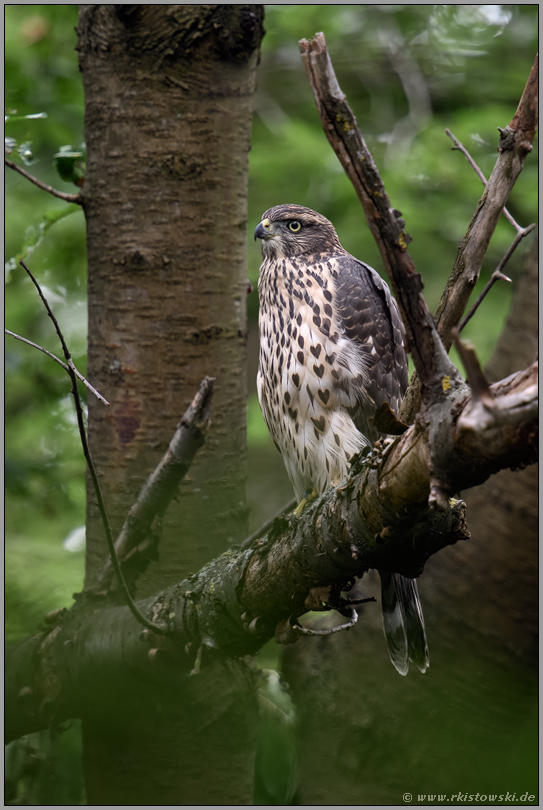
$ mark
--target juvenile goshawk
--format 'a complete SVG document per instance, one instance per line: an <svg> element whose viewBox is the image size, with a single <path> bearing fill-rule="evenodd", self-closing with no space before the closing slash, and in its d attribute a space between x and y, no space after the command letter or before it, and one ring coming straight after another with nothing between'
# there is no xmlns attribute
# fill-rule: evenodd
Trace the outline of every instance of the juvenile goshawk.
<svg viewBox="0 0 543 810"><path fill-rule="evenodd" d="M262 261L258 285L260 308L259 318L260 350L257 384L260 404L269 432L281 453L297 499L302 500L308 491L315 490L320 494L346 477L351 458L367 444L372 445L381 436L371 422L377 407L387 401L396 414L408 382L408 365L404 345L405 332L399 311L387 285L375 270L343 250L332 223L320 214L299 205L279 205L265 212L253 235L262 240ZM407 674L410 659L424 673L429 663L425 631L416 581L381 570L383 625L391 660L400 674Z"/></svg>

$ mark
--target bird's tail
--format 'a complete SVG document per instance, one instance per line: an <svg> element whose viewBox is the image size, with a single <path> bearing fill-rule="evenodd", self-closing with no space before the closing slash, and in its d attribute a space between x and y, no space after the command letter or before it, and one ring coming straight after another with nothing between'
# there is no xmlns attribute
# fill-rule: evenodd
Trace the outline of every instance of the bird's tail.
<svg viewBox="0 0 543 810"><path fill-rule="evenodd" d="M383 628L391 661L401 675L407 675L410 660L423 674L429 666L429 655L423 615L416 580L406 578L399 574L379 570L381 581Z"/></svg>

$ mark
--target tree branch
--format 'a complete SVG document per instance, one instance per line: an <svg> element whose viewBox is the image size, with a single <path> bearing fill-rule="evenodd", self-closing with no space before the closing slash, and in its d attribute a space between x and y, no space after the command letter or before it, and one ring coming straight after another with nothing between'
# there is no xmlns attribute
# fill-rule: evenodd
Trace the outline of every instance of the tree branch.
<svg viewBox="0 0 543 810"><path fill-rule="evenodd" d="M408 348L412 355L416 370L403 403L400 418L408 422L419 409L419 383L423 403L428 404L444 385L453 386L458 382L458 372L446 357L452 341L451 329L458 324L479 274L483 259L497 221L523 165L526 154L530 151L537 121L537 57L515 116L510 125L501 133L498 160L475 212L466 237L461 244L456 262L436 313L439 338L422 296L422 282L407 251L410 238L403 230L401 215L391 207L381 179L335 76L323 35L318 33L311 41L303 40L299 43L303 61L314 95L325 133L335 151L361 202L371 231L379 248L406 326Z"/></svg>
<svg viewBox="0 0 543 810"><path fill-rule="evenodd" d="M78 193L68 193L60 191L40 180L12 161L5 157L5 165L16 171L39 188L58 198L70 203L82 204L81 195Z"/></svg>
<svg viewBox="0 0 543 810"><path fill-rule="evenodd" d="M523 167L525 158L530 153L537 125L538 96L537 91L538 56L537 55L514 117L508 126L500 130L499 155L491 175L476 208L466 234L460 243L454 266L435 314L439 333L448 351L452 342L452 329L458 325L479 276L485 254L499 218L515 183Z"/></svg>
<svg viewBox="0 0 543 810"><path fill-rule="evenodd" d="M467 149L453 134L447 127L444 131L452 141L454 145L450 151L459 151L463 154L486 188L488 182L484 174ZM509 211L504 206L503 213L506 218L513 226L518 233L524 229L519 225ZM528 226L531 228L535 226Z"/></svg>
<svg viewBox="0 0 543 810"><path fill-rule="evenodd" d="M206 376L202 381L198 391L182 418L166 452L143 486L135 502L129 511L115 544L118 560L122 562L146 551L148 546L144 542L149 535L155 517L164 515L182 480L188 470L197 451L203 445L210 422L210 406L215 378ZM97 587L106 588L111 575L111 559L109 559L98 578Z"/></svg>
<svg viewBox="0 0 543 810"><path fill-rule="evenodd" d="M83 410L77 384L75 369L69 350L57 320L38 282L24 262L21 259L20 263L32 281L46 309L48 315L52 321L62 346L67 366L67 371L72 384L72 394L74 398L78 428L83 451L92 480L104 528L113 566L126 602L130 611L140 623L157 633L163 633L164 629L149 621L139 610L134 602L124 579L115 551L109 520L93 460L88 445L84 421Z"/></svg>
<svg viewBox="0 0 543 810"><path fill-rule="evenodd" d="M281 508L278 513L266 521L248 537L243 541L240 547L242 552L243 551L249 548L259 539L271 529L273 524L277 518L284 514L288 513L294 510L298 504L297 499L292 499Z"/></svg>
<svg viewBox="0 0 543 810"><path fill-rule="evenodd" d="M511 257L523 238L535 229L535 224L531 224L526 228L518 228L516 236L511 245L492 274L489 280L468 313L462 321L459 327L460 332L466 325L473 316L484 299L494 284L497 280L512 281L508 277L503 274L503 269ZM452 335L454 340L454 329Z"/></svg>
<svg viewBox="0 0 543 810"><path fill-rule="evenodd" d="M44 353L60 365L65 371L69 372L69 367L58 357L41 346L5 328L5 333L24 343L33 347ZM95 389L77 369L74 364L73 369L75 374L83 383L100 401L109 406L109 402Z"/></svg>
<svg viewBox="0 0 543 810"><path fill-rule="evenodd" d="M113 688L112 681L126 689L132 681L148 683L154 678L165 679L169 688L177 688L194 668L194 649L203 667L217 655L237 656L254 653L275 634L280 641L289 617L307 610L307 595L315 588L333 584L346 591L353 578L372 568L396 571L412 577L420 573L428 557L447 545L468 537L463 501L447 502L442 512L427 509L435 462L446 471L449 495L481 482L501 468L523 466L536 460L537 451L537 423L534 411L537 400L537 364L490 387L493 404L479 419L480 401L472 399L465 384L456 388L451 398L442 400L432 422L420 420L395 441L388 440L354 465L350 476L310 505L293 526L289 519L279 519L256 547L242 552L228 551L188 579L174 585L154 597L138 603L139 610L167 629L168 637L144 630L126 607L112 606L90 594L82 594L71 611L60 612L55 626L7 651L6 717L7 735L11 738L81 714L97 694L104 696Z"/></svg>
<svg viewBox="0 0 543 810"><path fill-rule="evenodd" d="M304 39L299 42L302 59L315 99L326 136L335 151L361 202L371 231L378 246L393 287L406 329L408 345L420 380L423 401L430 402L437 391L442 390L442 378L458 379L458 373L449 359L437 334L434 322L422 295L422 281L407 250L410 238L404 231L400 213L392 208L376 166L357 125L355 117L339 87L327 49L323 33L318 33L310 42Z"/></svg>

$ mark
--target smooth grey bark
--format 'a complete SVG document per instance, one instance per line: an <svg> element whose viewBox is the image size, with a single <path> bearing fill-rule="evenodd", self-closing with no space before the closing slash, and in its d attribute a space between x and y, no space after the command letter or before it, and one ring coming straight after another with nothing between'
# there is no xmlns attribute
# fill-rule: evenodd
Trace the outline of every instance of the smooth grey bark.
<svg viewBox="0 0 543 810"><path fill-rule="evenodd" d="M81 195L87 226L89 326L88 375L111 403L108 409L89 404L89 441L116 537L144 481L164 454L176 426L204 376L216 376L212 422L208 438L162 522L159 551L138 578L136 595L140 600L189 575L245 534L246 269L245 256L247 168L255 77L262 31L262 5L98 5L80 6L77 46L85 91L87 174ZM116 671L109 643L116 628L106 626L90 645L110 679L110 699L89 702L83 716L87 800L91 804L243 804L251 801L256 713L256 696L251 673L243 664L214 663L209 674L180 686L167 681L146 689ZM92 584L108 556L93 493L88 491L86 585Z"/></svg>

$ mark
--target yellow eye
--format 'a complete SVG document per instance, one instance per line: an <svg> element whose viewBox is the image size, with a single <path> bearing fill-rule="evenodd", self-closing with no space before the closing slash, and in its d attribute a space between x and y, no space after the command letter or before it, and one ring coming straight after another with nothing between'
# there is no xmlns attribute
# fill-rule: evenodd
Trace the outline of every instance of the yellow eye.
<svg viewBox="0 0 543 810"><path fill-rule="evenodd" d="M293 220L289 222L288 223L288 227L291 232L296 233L300 231L302 226L300 222L297 220Z"/></svg>

